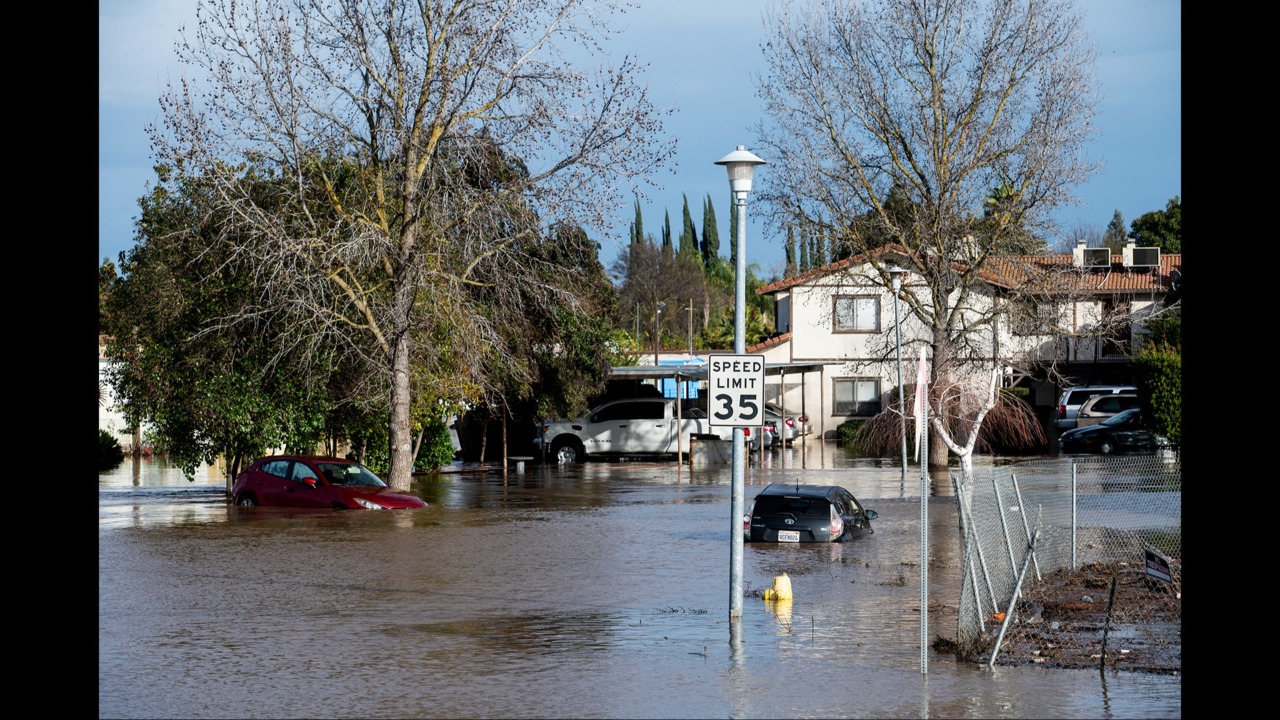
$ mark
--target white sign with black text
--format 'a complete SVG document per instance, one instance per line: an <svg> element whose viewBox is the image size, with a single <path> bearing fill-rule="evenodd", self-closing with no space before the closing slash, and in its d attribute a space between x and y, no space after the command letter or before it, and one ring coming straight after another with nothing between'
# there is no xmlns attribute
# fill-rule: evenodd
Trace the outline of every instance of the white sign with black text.
<svg viewBox="0 0 1280 720"><path fill-rule="evenodd" d="M765 360L763 355L749 354L739 355L727 354L721 355L713 354L708 356L708 411L711 426L756 427L763 424Z"/></svg>

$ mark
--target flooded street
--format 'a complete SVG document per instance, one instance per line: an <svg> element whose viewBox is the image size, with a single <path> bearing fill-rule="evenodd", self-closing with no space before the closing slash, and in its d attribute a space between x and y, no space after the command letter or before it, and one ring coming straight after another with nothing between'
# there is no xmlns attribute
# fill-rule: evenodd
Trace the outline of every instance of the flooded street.
<svg viewBox="0 0 1280 720"><path fill-rule="evenodd" d="M915 466L905 480L894 460L854 459L817 442L751 466L746 473L746 503L769 481L843 485L878 515L874 535L841 545L745 544L743 618L729 623L731 476L728 466L694 470L671 463L595 463L447 473L419 478L412 490L430 503L424 510L304 511L227 505L221 473L201 471L193 483L159 461L126 462L99 478L99 718L481 717L698 718L858 717L973 718L1181 718L1181 676L960 664L953 655L927 650L928 673L920 673L920 478ZM935 480L929 494L929 637L955 638L962 555L950 482ZM759 595L783 571L790 576L795 598L789 606L764 602Z"/></svg>

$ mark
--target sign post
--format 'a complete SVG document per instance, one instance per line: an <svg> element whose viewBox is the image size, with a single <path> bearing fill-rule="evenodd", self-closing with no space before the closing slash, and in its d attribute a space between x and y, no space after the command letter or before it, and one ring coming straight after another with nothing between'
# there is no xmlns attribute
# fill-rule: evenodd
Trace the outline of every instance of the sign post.
<svg viewBox="0 0 1280 720"><path fill-rule="evenodd" d="M746 198L751 189L754 169L757 165L766 164L764 160L745 150L745 146L739 145L736 150L715 162L726 168L735 206L737 221L737 235L734 241L735 289L734 334L734 352L740 355L745 354L746 332L746 297L745 288L746 266ZM732 433L732 494L730 532L731 539L730 598L730 624L741 618L743 587L743 536L741 525L744 513L745 467L744 433L735 427ZM763 393L763 380L759 388Z"/></svg>
<svg viewBox="0 0 1280 720"><path fill-rule="evenodd" d="M711 426L746 427L757 427L763 424L765 365L764 356L759 354L710 354L708 358L708 411Z"/></svg>

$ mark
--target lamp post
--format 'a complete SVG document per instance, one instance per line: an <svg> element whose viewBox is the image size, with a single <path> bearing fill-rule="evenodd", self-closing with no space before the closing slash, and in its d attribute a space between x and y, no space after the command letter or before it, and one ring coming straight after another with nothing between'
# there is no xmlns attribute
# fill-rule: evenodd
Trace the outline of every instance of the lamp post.
<svg viewBox="0 0 1280 720"><path fill-rule="evenodd" d="M764 160L745 150L744 146L738 145L735 150L714 163L726 167L737 214L737 236L735 240L735 295L734 354L745 354L745 276L746 198L751 189L754 166L765 164ZM731 624L741 618L743 586L743 537L745 466L744 437L742 428L734 427L732 438L732 477L731 530L730 616Z"/></svg>
<svg viewBox="0 0 1280 720"><path fill-rule="evenodd" d="M665 302L659 301L655 304L654 327L654 366L659 365L659 320L660 314L665 307Z"/></svg>
<svg viewBox="0 0 1280 720"><path fill-rule="evenodd" d="M902 286L903 278L907 271L896 265L888 270L894 297L893 302L894 306L897 368L897 378L901 427L902 477L904 481L907 473L907 443L905 405L905 393L902 383L902 367L901 338L899 314L899 294Z"/></svg>

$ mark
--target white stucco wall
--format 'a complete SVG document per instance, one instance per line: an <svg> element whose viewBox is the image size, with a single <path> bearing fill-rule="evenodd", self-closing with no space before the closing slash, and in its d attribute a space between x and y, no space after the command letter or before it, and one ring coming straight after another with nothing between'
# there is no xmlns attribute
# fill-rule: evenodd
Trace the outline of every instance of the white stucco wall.
<svg viewBox="0 0 1280 720"><path fill-rule="evenodd" d="M99 429L108 431L116 437L126 454L132 451L135 435L127 428L123 414L116 408L111 387L106 381L105 374L111 361L99 358L99 383L103 392L104 402L99 404Z"/></svg>
<svg viewBox="0 0 1280 720"><path fill-rule="evenodd" d="M894 330L894 302L892 294L871 266L865 265L788 288L787 316L792 334L791 340L766 351L768 362L813 362L834 363L806 376L802 395L799 376L788 379L786 401L788 408L803 407L817 433L829 436L851 416L834 414L834 380L849 378L879 378L881 402L888 402L888 395L898 384L897 340ZM874 332L833 332L834 299L838 296L876 296L879 300L879 324ZM910 386L915 382L920 342L931 338L925 327L911 317L906 299L899 301L898 313L901 321L902 383ZM990 330L984 328L969 335L970 352L980 358L991 359L996 353ZM994 298L990 293L977 292L970 295L967 301L975 309L965 314L973 320L988 315ZM1002 332L999 354L1004 357L1016 344L1025 342L1033 346L1041 340L1034 338L1017 338ZM775 385L769 395L776 402L778 389ZM927 302L928 296L925 290L918 297ZM904 292L910 292L911 278Z"/></svg>

